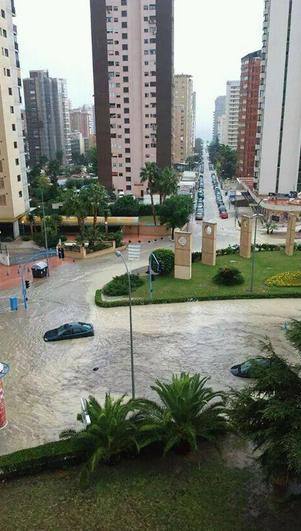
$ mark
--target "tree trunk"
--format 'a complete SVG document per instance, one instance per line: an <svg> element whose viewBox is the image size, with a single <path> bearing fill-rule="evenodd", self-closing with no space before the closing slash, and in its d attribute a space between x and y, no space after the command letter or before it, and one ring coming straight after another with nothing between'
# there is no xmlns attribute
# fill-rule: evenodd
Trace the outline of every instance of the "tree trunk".
<svg viewBox="0 0 301 531"><path fill-rule="evenodd" d="M156 218L155 206L154 203L153 195L151 192L150 197L151 195L151 199L152 213L155 227L157 225Z"/></svg>

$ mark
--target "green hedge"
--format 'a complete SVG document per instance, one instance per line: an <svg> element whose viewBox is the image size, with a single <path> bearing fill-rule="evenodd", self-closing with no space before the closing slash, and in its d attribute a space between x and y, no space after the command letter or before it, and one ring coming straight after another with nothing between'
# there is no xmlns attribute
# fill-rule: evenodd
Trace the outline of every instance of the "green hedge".
<svg viewBox="0 0 301 531"><path fill-rule="evenodd" d="M222 300L231 300L254 299L269 299L292 298L301 298L300 294L290 292L278 294L276 293L247 293L239 295L222 295L190 297L178 297L170 299L164 298L155 298L152 302L147 299L133 299L131 304L137 306L141 305L156 304L183 303L190 302L215 301ZM107 308L128 306L128 301L126 300L102 301L102 290L97 290L95 296L95 304L100 307Z"/></svg>
<svg viewBox="0 0 301 531"><path fill-rule="evenodd" d="M109 296L125 296L129 294L129 286L128 277L127 273L122 275L113 277L111 281L105 285L102 291L104 295ZM144 280L138 275L130 274L131 282L131 287L132 291L133 291L144 284Z"/></svg>
<svg viewBox="0 0 301 531"><path fill-rule="evenodd" d="M35 474L42 471L68 467L77 464L84 462L88 456L83 442L77 439L67 439L42 445L32 448L21 450L8 455L0 456L0 480L7 479L24 475Z"/></svg>

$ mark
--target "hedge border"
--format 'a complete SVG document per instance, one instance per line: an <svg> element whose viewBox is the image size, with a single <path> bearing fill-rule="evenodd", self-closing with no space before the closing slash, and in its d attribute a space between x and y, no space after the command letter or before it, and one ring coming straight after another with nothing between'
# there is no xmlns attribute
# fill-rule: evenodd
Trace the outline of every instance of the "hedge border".
<svg viewBox="0 0 301 531"><path fill-rule="evenodd" d="M6 480L28 475L34 475L49 470L61 469L66 468L83 463L88 457L88 451L81 440L69 438L71 439L62 440L48 443L35 447L22 450L6 455L0 456L0 480Z"/></svg>
<svg viewBox="0 0 301 531"><path fill-rule="evenodd" d="M251 299L255 300L266 299L301 298L301 294L288 292L279 294L275 293L247 293L239 295L217 295L209 296L187 297L179 297L170 299L162 298L153 299L153 301L146 299L132 299L132 306L140 306L152 304L166 304L177 303L198 302L211 301L234 300L246 300ZM126 300L102 301L102 290L96 290L95 299L95 304L100 307L104 308L125 307L129 305L128 301Z"/></svg>

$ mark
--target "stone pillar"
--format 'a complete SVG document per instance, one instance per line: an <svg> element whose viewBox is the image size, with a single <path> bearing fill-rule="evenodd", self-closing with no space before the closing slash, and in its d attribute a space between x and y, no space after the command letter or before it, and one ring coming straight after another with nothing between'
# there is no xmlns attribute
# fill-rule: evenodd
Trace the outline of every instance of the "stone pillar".
<svg viewBox="0 0 301 531"><path fill-rule="evenodd" d="M179 231L175 231L175 279L191 280L192 251L192 236L191 232Z"/></svg>
<svg viewBox="0 0 301 531"><path fill-rule="evenodd" d="M240 243L240 255L241 257L249 259L251 256L252 236L253 220L251 217L247 216L242 216L241 222Z"/></svg>
<svg viewBox="0 0 301 531"><path fill-rule="evenodd" d="M216 262L216 245L217 227L217 223L203 222L202 229L202 263L206 265L215 266Z"/></svg>
<svg viewBox="0 0 301 531"><path fill-rule="evenodd" d="M293 256L294 252L295 235L296 229L296 216L292 214L289 214L288 220L288 224L287 233L286 239L285 254L289 256Z"/></svg>

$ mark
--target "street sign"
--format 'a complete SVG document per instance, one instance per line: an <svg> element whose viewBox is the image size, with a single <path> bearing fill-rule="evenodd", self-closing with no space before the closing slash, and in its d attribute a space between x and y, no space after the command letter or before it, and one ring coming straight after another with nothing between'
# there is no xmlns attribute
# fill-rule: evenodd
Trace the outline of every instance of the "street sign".
<svg viewBox="0 0 301 531"><path fill-rule="evenodd" d="M128 256L128 261L129 261L140 260L141 246L140 244L129 244L127 248Z"/></svg>

